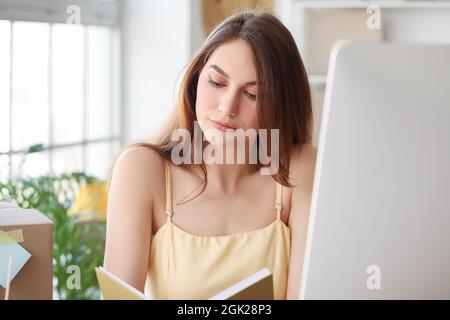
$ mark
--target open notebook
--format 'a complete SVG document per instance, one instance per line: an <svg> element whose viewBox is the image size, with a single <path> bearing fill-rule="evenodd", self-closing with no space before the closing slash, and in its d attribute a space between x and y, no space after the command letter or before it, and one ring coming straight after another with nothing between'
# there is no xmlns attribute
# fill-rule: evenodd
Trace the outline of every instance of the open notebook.
<svg viewBox="0 0 450 320"><path fill-rule="evenodd" d="M229 287L208 299L210 300L274 300L273 283L273 276L269 269L264 268L239 282ZM141 292L110 272L102 267L99 267L95 269L102 295L104 300L147 300L150 299Z"/></svg>

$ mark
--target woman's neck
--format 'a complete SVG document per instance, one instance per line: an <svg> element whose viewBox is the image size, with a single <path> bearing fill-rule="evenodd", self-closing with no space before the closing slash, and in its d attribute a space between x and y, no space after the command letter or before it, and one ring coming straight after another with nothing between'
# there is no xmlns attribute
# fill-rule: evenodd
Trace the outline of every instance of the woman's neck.
<svg viewBox="0 0 450 320"><path fill-rule="evenodd" d="M255 174L253 166L248 164L205 164L207 172L208 178L208 185L212 190L215 193L226 195L230 195L235 193L241 183Z"/></svg>

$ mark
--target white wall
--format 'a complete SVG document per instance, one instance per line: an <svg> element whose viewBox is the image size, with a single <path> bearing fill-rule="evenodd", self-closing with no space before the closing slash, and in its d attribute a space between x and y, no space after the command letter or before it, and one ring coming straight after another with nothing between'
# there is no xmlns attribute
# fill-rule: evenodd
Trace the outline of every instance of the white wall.
<svg viewBox="0 0 450 320"><path fill-rule="evenodd" d="M190 0L191 6L190 11L191 9L190 20L190 51L192 56L203 43L207 36L204 34L201 7L201 0Z"/></svg>
<svg viewBox="0 0 450 320"><path fill-rule="evenodd" d="M399 9L385 10L383 14L382 27L385 31L385 36L387 41L409 42L420 43L450 43L450 8L429 8L427 9L421 8L411 9Z"/></svg>
<svg viewBox="0 0 450 320"><path fill-rule="evenodd" d="M122 46L121 54L122 66L122 101L123 111L122 118L123 146L128 145L133 142L151 137L160 127L174 103L177 94L176 85L181 79L181 73L189 58L191 49L190 40L190 1L181 0L161 1L139 0L123 0L121 4Z"/></svg>

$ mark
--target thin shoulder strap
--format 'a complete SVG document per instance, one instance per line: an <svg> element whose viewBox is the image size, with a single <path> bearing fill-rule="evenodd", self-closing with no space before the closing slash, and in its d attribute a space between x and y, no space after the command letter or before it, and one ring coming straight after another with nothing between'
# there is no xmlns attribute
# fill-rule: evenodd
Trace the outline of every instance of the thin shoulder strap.
<svg viewBox="0 0 450 320"><path fill-rule="evenodd" d="M165 161L164 159L165 173L165 184L166 204L166 208L165 212L167 219L168 222L171 222L171 218L173 214L172 203L172 179L171 175L170 166L166 159Z"/></svg>
<svg viewBox="0 0 450 320"><path fill-rule="evenodd" d="M280 220L281 215L281 211L283 207L282 200L282 186L280 183L276 182L276 202L274 207L277 211L277 220Z"/></svg>

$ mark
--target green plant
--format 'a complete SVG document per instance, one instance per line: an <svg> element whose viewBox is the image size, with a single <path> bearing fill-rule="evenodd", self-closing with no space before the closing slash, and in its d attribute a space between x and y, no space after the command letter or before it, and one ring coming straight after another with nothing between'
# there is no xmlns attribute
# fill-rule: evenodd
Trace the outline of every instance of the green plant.
<svg viewBox="0 0 450 320"><path fill-rule="evenodd" d="M105 237L105 223L98 222L86 223L79 223L76 218L67 215L67 211L72 205L77 191L82 184L91 182L96 179L81 172L75 172L56 176L47 175L35 178L23 177L11 179L4 183L0 182L0 201L13 200L22 208L35 208L47 216L54 222L53 243L53 263L54 287L60 299L98 299L100 295L95 275L95 267L103 264L103 260ZM72 275L69 271L69 266L78 266L80 273L80 288L71 289L66 283Z"/></svg>

